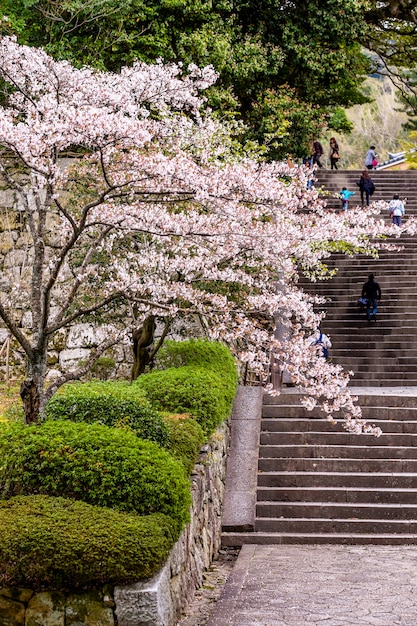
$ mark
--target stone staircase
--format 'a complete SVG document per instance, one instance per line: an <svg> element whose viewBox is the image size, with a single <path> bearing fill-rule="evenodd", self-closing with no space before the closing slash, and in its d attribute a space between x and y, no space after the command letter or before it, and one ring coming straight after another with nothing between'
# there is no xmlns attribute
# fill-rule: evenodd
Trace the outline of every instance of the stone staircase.
<svg viewBox="0 0 417 626"><path fill-rule="evenodd" d="M375 192L372 197L372 201L376 201L383 200L389 202L395 193L407 198L406 209L406 214L411 215L417 214L417 170L395 171L390 171L384 170L378 171L370 171L371 177L375 184ZM350 202L351 207L361 204L360 191L355 182L359 180L363 170L326 170L322 169L317 171L317 180L314 187L322 189L325 193L328 207L332 209L341 209L341 203L339 199L333 196L339 193L344 186L355 193Z"/></svg>
<svg viewBox="0 0 417 626"><path fill-rule="evenodd" d="M298 394L284 394L277 399L265 397L264 402L259 455L256 524L254 530L268 536L271 542L278 540L283 543L417 543L417 413L414 407L416 397L361 395L360 402L365 417L383 429L383 435L378 438L368 435L353 435L319 417L318 413L308 413L300 404Z"/></svg>
<svg viewBox="0 0 417 626"><path fill-rule="evenodd" d="M223 528L222 543L227 546L262 543L417 544L417 308L414 278L417 274L417 237L405 237L398 241L404 246L404 252L382 252L379 259L333 255L328 264L339 269L337 276L330 281L305 285L306 290L326 296L327 315L322 327L332 340L331 359L355 373L352 382L365 418L383 430L381 437L348 434L340 423L332 425L316 410L309 412L302 406L296 389L286 387L277 399L264 394L259 430L258 468L255 513L251 529L234 523ZM376 188L374 199L390 200L395 193L408 197L407 214L417 214L417 172L381 172L371 172ZM356 304L363 284L372 271L381 285L382 297L377 322L368 323ZM352 190L354 181L359 179L360 171L319 171L320 185L336 193L344 186ZM242 471L243 463L241 458L236 474ZM331 202L337 211L340 201L336 200ZM237 438L243 441L245 433L236 433Z"/></svg>
<svg viewBox="0 0 417 626"><path fill-rule="evenodd" d="M402 252L381 251L379 259L359 255L351 258L343 255L333 255L328 263L329 267L338 269L337 275L329 281L314 283L303 282L303 288L308 292L323 295L326 299L326 316L321 329L330 336L333 346L330 352L332 361L354 372L353 385L392 386L417 385L417 311L414 278L417 274L417 236L404 236L394 242L404 247ZM376 185L375 200L381 199L388 200L396 193L408 196L406 215L417 215L417 171L393 172L370 172ZM377 322L368 324L356 301L361 294L362 286L372 271L381 287L382 293ZM319 171L319 185L331 191L340 190L343 183L352 190L354 181L359 179L360 171L330 171Z"/></svg>
<svg viewBox="0 0 417 626"><path fill-rule="evenodd" d="M397 394L377 395L364 391L359 400L365 417L384 431L379 439L371 435L353 435L346 432L340 423L332 425L316 411L309 412L301 405L299 392L289 390L276 398L264 395L260 435L256 497L256 511L253 532L239 532L238 528L222 534L222 545L235 546L247 543L276 544L324 543L351 544L417 544L417 412L415 408L417 395Z"/></svg>

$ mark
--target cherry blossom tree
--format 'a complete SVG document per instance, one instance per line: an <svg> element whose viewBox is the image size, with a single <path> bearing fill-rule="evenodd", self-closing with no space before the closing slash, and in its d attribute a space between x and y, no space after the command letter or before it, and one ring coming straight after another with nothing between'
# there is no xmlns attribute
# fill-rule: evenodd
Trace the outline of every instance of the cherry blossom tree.
<svg viewBox="0 0 417 626"><path fill-rule="evenodd" d="M74 68L67 62L55 62L41 50L18 45L12 37L0 40L0 76L6 85L5 104L0 110L0 174L17 199L16 207L27 244L25 259L16 258L19 267L8 267L0 257L3 273L0 297L0 318L26 354L27 374L21 390L27 422L38 421L49 398L64 382L83 376L106 348L124 340L130 331L129 310L149 333L154 316L173 318L177 315L198 317L209 338L225 341L241 361L264 377L271 358L291 370L294 380L321 403L332 420L333 410L344 409L350 431L367 429L346 387L349 376L307 348L307 338L316 327L321 316L314 312L314 301L296 285L300 267L316 279L327 273L323 261L341 241L347 251L370 253L378 248L379 236L400 232L377 217L382 205L338 215L327 210L314 187L307 190L308 170L281 163L264 163L237 150L228 130L205 111L201 92L217 79L212 68L168 66L137 63L117 74ZM80 321L92 321L105 330L86 362L49 383L47 359L50 342L56 334ZM17 311L32 310L31 332L22 329Z"/></svg>

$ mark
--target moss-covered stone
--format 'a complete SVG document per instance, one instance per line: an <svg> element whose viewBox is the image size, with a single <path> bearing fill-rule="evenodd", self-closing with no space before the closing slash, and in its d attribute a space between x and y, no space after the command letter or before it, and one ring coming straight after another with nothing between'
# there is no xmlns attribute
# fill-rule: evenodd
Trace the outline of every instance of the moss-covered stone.
<svg viewBox="0 0 417 626"><path fill-rule="evenodd" d="M104 605L102 597L97 593L90 593L71 596L67 599L65 611L65 618L66 616L65 626L114 626L114 617L112 609Z"/></svg>
<svg viewBox="0 0 417 626"><path fill-rule="evenodd" d="M27 604L34 594L34 591L30 589L15 587L5 587L0 589L0 596L3 596L25 604Z"/></svg>
<svg viewBox="0 0 417 626"><path fill-rule="evenodd" d="M26 621L25 626L65 626L65 596L57 592L43 592L37 594L31 598L26 613Z"/></svg>
<svg viewBox="0 0 417 626"><path fill-rule="evenodd" d="M0 595L0 622L1 626L25 626L25 606L23 603L17 602L9 598Z"/></svg>

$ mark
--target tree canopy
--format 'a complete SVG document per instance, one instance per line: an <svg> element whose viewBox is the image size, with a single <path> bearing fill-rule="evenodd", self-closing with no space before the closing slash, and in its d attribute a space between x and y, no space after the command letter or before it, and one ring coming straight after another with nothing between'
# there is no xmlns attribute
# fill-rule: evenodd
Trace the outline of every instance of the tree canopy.
<svg viewBox="0 0 417 626"><path fill-rule="evenodd" d="M335 249L371 252L379 247L378 238L399 231L375 217L374 209L352 211L349 218L324 210L316 189L307 189L309 170L276 162L268 163L242 156L227 139L227 130L202 109L202 90L209 88L217 77L211 68L191 67L186 74L176 65L136 63L115 73L73 68L67 61L56 62L43 51L17 44L13 37L0 39L0 76L9 87L0 110L0 176L17 199L14 209L23 232L0 251L2 286L0 294L0 317L27 356L27 375L22 387L27 421L37 421L48 398L66 381L79 378L108 347L123 340L129 328L129 304L146 320L150 315L187 315L199 317L209 337L227 343L241 362L247 363L262 375L268 367L272 355L290 370L296 382L321 399L330 415L333 406L346 408L351 430L362 430L359 413L346 389L348 376L309 349L307 339L320 321L312 300L296 286L300 268L316 277L324 267L321 262ZM97 327L96 346L88 360L48 382L48 345L57 333L81 321L90 321ZM30 309L33 318L30 329L23 328L17 313ZM278 337L273 333L277 326L285 330ZM413 219L405 226L412 232Z"/></svg>
<svg viewBox="0 0 417 626"><path fill-rule="evenodd" d="M150 63L161 57L166 62L194 63L201 67L211 63L220 76L219 81L208 92L208 102L215 110L237 114L249 127L247 137L265 144L269 158L281 158L289 153L302 157L313 135L329 124L336 130L346 128L346 118L334 114L335 108L351 106L366 100L360 89L362 79L371 66L361 49L364 22L362 3L355 0L313 0L307 4L296 0L156 0L146 3L142 0L69 0L62 2L55 0L4 0L3 11L8 18L3 24L3 32L17 32L20 42L42 47L57 59L67 59L79 66L86 64L115 72L137 59Z"/></svg>

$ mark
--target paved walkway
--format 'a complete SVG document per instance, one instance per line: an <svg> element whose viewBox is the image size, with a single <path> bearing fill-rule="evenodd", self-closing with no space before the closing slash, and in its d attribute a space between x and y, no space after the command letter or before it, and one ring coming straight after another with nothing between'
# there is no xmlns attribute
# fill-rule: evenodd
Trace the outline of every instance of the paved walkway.
<svg viewBox="0 0 417 626"><path fill-rule="evenodd" d="M258 545L243 546L222 593L208 621L203 622L208 626L417 626L417 546L351 545ZM417 396L417 387L357 387L349 387L353 395L364 395L393 396ZM284 389L282 393L294 393L294 388Z"/></svg>
<svg viewBox="0 0 417 626"><path fill-rule="evenodd" d="M362 546L306 545L302 546L282 545L244 545L207 626L417 626L417 546Z"/></svg>

